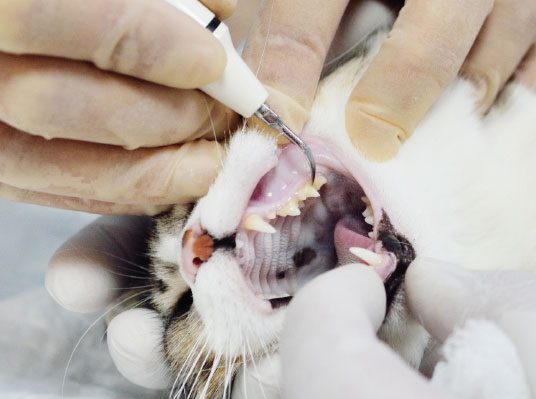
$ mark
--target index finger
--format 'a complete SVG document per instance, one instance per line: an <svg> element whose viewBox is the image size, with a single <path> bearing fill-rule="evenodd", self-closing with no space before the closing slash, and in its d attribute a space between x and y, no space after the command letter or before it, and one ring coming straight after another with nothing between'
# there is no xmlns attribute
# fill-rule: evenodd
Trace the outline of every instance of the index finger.
<svg viewBox="0 0 536 399"><path fill-rule="evenodd" d="M417 124L434 103L448 84L455 78L474 41L493 5L493 0L412 0L406 2L389 35L366 73L354 89L346 107L346 126L352 142L368 158L380 161L389 159L395 155L402 142L410 136Z"/></svg>
<svg viewBox="0 0 536 399"><path fill-rule="evenodd" d="M197 88L215 80L223 73L226 57L222 46L207 30L192 19L164 1L130 0L91 0L1 0L0 5L0 51L17 54L30 54L52 56L93 62L99 68L113 71L176 88Z"/></svg>

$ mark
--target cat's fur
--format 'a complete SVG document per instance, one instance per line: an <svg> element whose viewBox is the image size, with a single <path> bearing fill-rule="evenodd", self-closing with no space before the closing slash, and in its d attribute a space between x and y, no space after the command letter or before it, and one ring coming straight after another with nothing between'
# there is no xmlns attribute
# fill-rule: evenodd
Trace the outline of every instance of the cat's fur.
<svg viewBox="0 0 536 399"><path fill-rule="evenodd" d="M370 40L366 51L343 65L324 79L318 91L304 134L323 138L357 160L378 194L393 226L410 242L417 255L437 258L481 269L536 270L536 228L532 227L536 217L536 94L514 84L509 85L492 111L484 119L475 111L470 83L458 80L446 91L393 160L378 164L366 161L353 147L345 131L345 105L351 91L378 50L381 35ZM258 315L251 315L232 273L238 272L222 253L214 254L212 260L203 266L205 275L211 274L204 285L195 289L193 295L178 271L182 234L188 218L202 220L204 228L214 237L223 237L235 230L245 199L243 188L260 179L263 172L258 166L263 159L273 155L274 143L252 130L235 136L231 142L224 168L208 195L201 199L192 213L190 207L177 206L173 211L159 218L151 244L153 293L152 304L166 322L164 341L166 356L177 379L175 389L187 394L192 389L192 397L220 397L228 392L234 373L244 360L251 361L246 352L257 357L277 349L277 337L284 311L267 321ZM428 335L409 314L404 303L403 290L399 290L379 335L414 366L418 366L428 341ZM218 271L225 265L226 272Z"/></svg>

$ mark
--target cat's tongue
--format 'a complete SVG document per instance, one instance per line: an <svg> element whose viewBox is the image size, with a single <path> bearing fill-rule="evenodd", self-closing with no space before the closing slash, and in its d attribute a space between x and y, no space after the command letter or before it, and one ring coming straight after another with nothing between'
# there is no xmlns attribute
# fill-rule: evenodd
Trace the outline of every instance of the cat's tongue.
<svg viewBox="0 0 536 399"><path fill-rule="evenodd" d="M363 263L362 261L350 252L350 248L355 247L364 248L374 252L375 245L374 240L356 231L357 230L354 221L350 221L343 219L336 224L334 235L335 246L338 259L338 266L340 266L352 263ZM383 255L384 260L381 264L372 266L384 282L394 270L395 264L392 258L386 255Z"/></svg>
<svg viewBox="0 0 536 399"><path fill-rule="evenodd" d="M338 261L338 266L356 262L356 257L348 251L352 247L359 247L372 250L374 243L372 239L366 236L360 234L352 229L344 219L341 219L336 225L334 233L334 238Z"/></svg>

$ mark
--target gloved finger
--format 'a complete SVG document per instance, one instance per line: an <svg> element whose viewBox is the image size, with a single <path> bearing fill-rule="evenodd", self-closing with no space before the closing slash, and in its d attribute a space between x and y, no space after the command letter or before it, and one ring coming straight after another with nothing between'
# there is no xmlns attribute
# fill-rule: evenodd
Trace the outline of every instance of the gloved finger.
<svg viewBox="0 0 536 399"><path fill-rule="evenodd" d="M406 289L409 307L423 325L433 336L442 341L457 327L462 325L470 318L483 318L495 322L511 339L517 349L532 388L532 392L536 392L536 345L532 334L536 328L536 276L532 273L508 271L487 271L465 270L451 264L434 260L417 258L410 266L406 274Z"/></svg>
<svg viewBox="0 0 536 399"><path fill-rule="evenodd" d="M516 77L517 81L523 84L527 87L532 89L536 92L536 45L533 45L530 51L526 55L518 73Z"/></svg>
<svg viewBox="0 0 536 399"><path fill-rule="evenodd" d="M363 265L348 265L324 274L305 287L292 301L287 314L280 347L282 362L282 396L286 398L392 398L444 398L383 343L376 338L376 332L384 318L386 302L384 284L373 270Z"/></svg>
<svg viewBox="0 0 536 399"><path fill-rule="evenodd" d="M235 128L238 122L238 116L200 91L174 89L127 77L102 71L86 63L55 58L28 56L15 56L0 52L0 67L2 74L0 81L0 120L22 131L47 138L62 138L117 145L130 149L168 145L201 138L220 138L224 132Z"/></svg>
<svg viewBox="0 0 536 399"><path fill-rule="evenodd" d="M69 310L82 313L92 313L103 309L111 303L117 297L133 287L137 287L142 290L148 272L145 259L147 234L151 225L151 219L146 217L102 217L87 226L62 245L55 253L50 261L45 280L45 285L49 293L60 305Z"/></svg>
<svg viewBox="0 0 536 399"><path fill-rule="evenodd" d="M462 2L455 0L410 0L405 3L389 35L368 70L353 91L346 107L346 128L354 145L368 158L379 161L389 159L396 154L400 146L411 134L416 126L447 86L456 76L492 6L492 0L476 0L468 2Z"/></svg>
<svg viewBox="0 0 536 399"><path fill-rule="evenodd" d="M262 4L257 23L253 26L244 50L243 57L252 69L269 90L270 94L268 102L289 126L293 130L299 133L306 121L319 80L326 55L343 14L349 0L334 0L327 3L321 0L294 0L290 1L266 1Z"/></svg>
<svg viewBox="0 0 536 399"><path fill-rule="evenodd" d="M165 389L171 386L171 381L164 356L162 340L164 328L161 317L154 311L148 309L138 308L123 312L114 318L108 326L107 335L108 348L115 365L122 375L133 383L149 389Z"/></svg>
<svg viewBox="0 0 536 399"><path fill-rule="evenodd" d="M16 54L37 54L92 62L99 68L113 71L176 88L198 88L218 79L224 71L226 60L224 49L211 33L192 19L164 1L126 0L94 0L90 2L82 0L4 0L0 5L0 51Z"/></svg>
<svg viewBox="0 0 536 399"><path fill-rule="evenodd" d="M515 0L503 1L497 0L492 12L487 19L471 51L462 68L462 74L469 77L477 85L477 102L480 110L484 112L488 110L494 102L499 91L516 70L522 59L536 39L536 2L532 0Z"/></svg>
<svg viewBox="0 0 536 399"><path fill-rule="evenodd" d="M168 205L178 203L185 203L206 193L222 162L222 145L216 142L198 141L181 145L150 149L145 148L131 151L118 147L67 140L47 140L22 133L0 122L0 182L16 188L62 196L75 197L115 203L132 204Z"/></svg>
<svg viewBox="0 0 536 399"><path fill-rule="evenodd" d="M169 206L156 206L141 204L117 204L108 202L83 199L74 197L60 196L21 189L0 183L0 198L12 201L70 210L88 212L103 215L154 215L169 209Z"/></svg>
<svg viewBox="0 0 536 399"><path fill-rule="evenodd" d="M231 16L235 9L236 8L237 0L200 0L203 4L215 13L217 17L221 20L225 19Z"/></svg>

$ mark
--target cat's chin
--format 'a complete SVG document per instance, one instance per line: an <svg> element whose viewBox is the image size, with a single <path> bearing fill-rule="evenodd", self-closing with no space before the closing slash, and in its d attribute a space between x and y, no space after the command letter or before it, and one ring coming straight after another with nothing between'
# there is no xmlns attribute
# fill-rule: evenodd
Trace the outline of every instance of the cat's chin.
<svg viewBox="0 0 536 399"><path fill-rule="evenodd" d="M275 157L259 160L265 168L250 185L241 189L250 196L244 204L238 224L229 235L217 238L209 233L200 223L192 223L184 235L182 249L182 271L188 284L194 286L197 270L219 250L224 250L235 258L242 272L245 283L256 298L270 304L273 311L286 306L302 286L315 277L338 266L351 263L358 263L365 267L372 267L384 281L390 298L401 282L399 276L406 270L398 271L399 257L404 246L390 222L379 198L358 165L328 143L315 138L307 140L317 161L317 176L314 182L310 182L310 170L302 152L297 146L289 145L275 149Z"/></svg>

